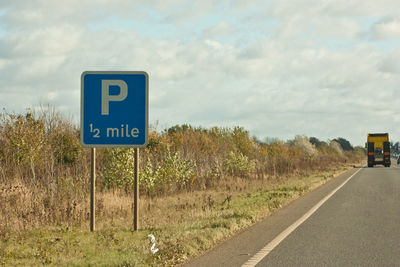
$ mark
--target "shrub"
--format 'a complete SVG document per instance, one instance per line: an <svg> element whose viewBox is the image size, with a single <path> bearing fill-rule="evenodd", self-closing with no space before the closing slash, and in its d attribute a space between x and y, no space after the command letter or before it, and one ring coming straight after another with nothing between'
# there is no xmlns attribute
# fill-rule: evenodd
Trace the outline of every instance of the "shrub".
<svg viewBox="0 0 400 267"><path fill-rule="evenodd" d="M154 167L152 162L148 160L144 167L144 169L139 172L140 188L150 195L164 191L164 189L172 190L175 188L179 189L186 188L195 176L194 168L197 166L193 161L182 159L177 152L171 153L168 148L165 153L164 158L157 167ZM103 172L103 187L108 189L123 188L128 192L134 185L134 156L133 149L118 148L108 150L105 152L106 162Z"/></svg>
<svg viewBox="0 0 400 267"><path fill-rule="evenodd" d="M105 151L105 158L106 162L103 171L103 186L109 189L120 188L124 188L127 193L134 183L134 150L127 148L114 148Z"/></svg>
<svg viewBox="0 0 400 267"><path fill-rule="evenodd" d="M228 157L224 162L224 171L232 176L238 176L243 177L247 176L255 170L255 161L253 160L249 160L247 156L243 155L242 153L236 154L235 153L231 151L228 156Z"/></svg>
<svg viewBox="0 0 400 267"><path fill-rule="evenodd" d="M186 185L194 175L193 168L197 165L190 160L180 159L178 152L171 153L168 149L164 160L161 164L157 169L157 175L159 179L171 183L176 183L179 185Z"/></svg>
<svg viewBox="0 0 400 267"><path fill-rule="evenodd" d="M308 137L299 135L295 137L296 138L292 141L292 145L294 146L303 152L307 159L311 159L317 156L318 155L318 151L313 144L309 141Z"/></svg>
<svg viewBox="0 0 400 267"><path fill-rule="evenodd" d="M154 169L152 164L151 161L147 161L146 165L145 165L144 169L141 170L139 174L140 188L144 188L148 195L152 195L156 192L157 186L158 188L161 184L159 178L157 174L157 170Z"/></svg>
<svg viewBox="0 0 400 267"><path fill-rule="evenodd" d="M43 165L43 160L46 156L46 140L44 123L40 120L35 119L31 113L27 113L25 116L8 114L3 114L2 119L2 137L3 143L8 149L7 154L11 159L13 164L20 166L29 168L31 172L33 181L36 181L36 169L37 165Z"/></svg>
<svg viewBox="0 0 400 267"><path fill-rule="evenodd" d="M165 157L158 167L154 168L151 162L148 161L144 170L140 174L140 178L141 184L145 186L149 194L153 194L157 191L164 191L161 187L166 186L170 190L176 187L179 191L179 189L188 188L191 182L193 184L195 175L194 169L196 165L193 161L189 160L182 159L177 152L171 153L168 148L165 153Z"/></svg>
<svg viewBox="0 0 400 267"><path fill-rule="evenodd" d="M149 131L149 146L141 150L140 190L144 193L152 196L167 193L171 194L183 190L214 188L218 186L225 186L231 177L272 179L295 175L303 175L310 171L323 170L342 163L349 159L356 161L365 157L363 148L357 148L353 151L344 151L338 142L333 141L328 144L315 138L311 139L312 143L304 136L297 136L292 142L286 142L276 139L267 139L263 142L250 137L248 132L240 127L229 128L223 127L215 127L208 129L186 125L178 125L161 132ZM38 114L15 115L6 113L0 114L0 180L4 185L21 184L31 192L30 200L20 202L33 204L26 209L20 205L13 206L11 201L3 201L3 206L9 211L20 208L13 213L8 212L6 216L0 217L0 224L17 219L19 215L28 214L36 219L38 223L77 222L84 220L87 213L84 202L88 196L90 150L81 148L77 126L50 107L45 107ZM96 164L103 190L123 189L127 192L133 189L134 177L134 150L125 148L97 149ZM22 226L30 227L26 219Z"/></svg>
<svg viewBox="0 0 400 267"><path fill-rule="evenodd" d="M244 128L240 127L234 127L232 131L232 138L235 145L237 149L241 154L249 156L254 157L255 153L255 149L256 145L254 141L250 138L248 131L244 130Z"/></svg>
<svg viewBox="0 0 400 267"><path fill-rule="evenodd" d="M343 154L343 150L341 146L338 142L334 141L331 141L330 144L330 146L338 155L343 156L344 152Z"/></svg>
<svg viewBox="0 0 400 267"><path fill-rule="evenodd" d="M59 163L68 164L73 164L77 162L80 157L82 153L82 147L77 136L69 131L65 131L54 135L53 140L53 144L54 148L53 149L56 161Z"/></svg>

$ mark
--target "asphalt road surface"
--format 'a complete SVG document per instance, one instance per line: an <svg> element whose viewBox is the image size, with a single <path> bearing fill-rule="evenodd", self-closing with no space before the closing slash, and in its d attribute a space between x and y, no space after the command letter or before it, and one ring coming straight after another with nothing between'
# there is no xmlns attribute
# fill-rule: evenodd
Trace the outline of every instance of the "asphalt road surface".
<svg viewBox="0 0 400 267"><path fill-rule="evenodd" d="M184 266L400 266L400 169L393 160L391 169L380 166L355 168L295 201L266 219L247 229L198 258L189 262Z"/></svg>

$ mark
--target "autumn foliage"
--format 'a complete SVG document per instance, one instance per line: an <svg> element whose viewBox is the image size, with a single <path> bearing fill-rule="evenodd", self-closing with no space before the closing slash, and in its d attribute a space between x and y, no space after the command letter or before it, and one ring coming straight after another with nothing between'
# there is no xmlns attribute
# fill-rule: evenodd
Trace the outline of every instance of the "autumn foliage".
<svg viewBox="0 0 400 267"><path fill-rule="evenodd" d="M334 167L345 162L356 161L365 155L362 150L344 151L336 141L325 142L303 136L297 136L292 140L286 142L277 140L262 142L250 136L248 131L240 127L229 128L215 127L209 129L187 125L178 125L160 132L150 131L148 147L140 150L140 190L142 195L152 197L186 191L215 189L226 181L238 179L251 181L258 180L270 181L296 175L303 176L309 173ZM79 128L48 106L38 112L29 111L25 114L11 114L4 111L0 116L0 207L1 213L0 228L21 228L64 223L78 223L88 219L87 201L89 193L90 150L82 147L79 140ZM133 149L117 149L97 149L97 179L98 190L123 194L131 194L133 187Z"/></svg>

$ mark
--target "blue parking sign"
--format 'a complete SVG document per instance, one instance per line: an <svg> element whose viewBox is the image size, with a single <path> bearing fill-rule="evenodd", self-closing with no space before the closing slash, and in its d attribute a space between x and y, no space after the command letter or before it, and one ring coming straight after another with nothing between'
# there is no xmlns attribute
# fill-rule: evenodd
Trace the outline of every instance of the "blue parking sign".
<svg viewBox="0 0 400 267"><path fill-rule="evenodd" d="M145 147L148 142L148 74L144 72L125 71L121 72L115 71L87 71L82 73L81 78L81 142L84 147Z"/></svg>

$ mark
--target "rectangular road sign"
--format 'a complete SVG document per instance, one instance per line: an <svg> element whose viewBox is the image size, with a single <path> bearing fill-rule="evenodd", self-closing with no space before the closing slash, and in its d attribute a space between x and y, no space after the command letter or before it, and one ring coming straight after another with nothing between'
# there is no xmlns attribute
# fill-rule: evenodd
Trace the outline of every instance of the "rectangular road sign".
<svg viewBox="0 0 400 267"><path fill-rule="evenodd" d="M148 74L145 72L123 71L87 71L82 73L81 78L81 142L84 147L145 147L148 142Z"/></svg>

